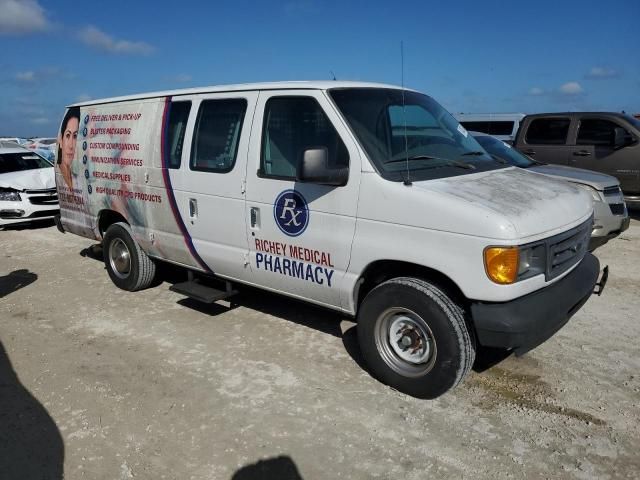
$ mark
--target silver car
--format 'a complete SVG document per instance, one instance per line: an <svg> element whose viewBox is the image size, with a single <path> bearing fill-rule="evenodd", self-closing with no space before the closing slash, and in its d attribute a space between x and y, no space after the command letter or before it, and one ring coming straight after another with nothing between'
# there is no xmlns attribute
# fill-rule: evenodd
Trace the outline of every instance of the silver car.
<svg viewBox="0 0 640 480"><path fill-rule="evenodd" d="M628 228L630 221L619 182L615 177L593 171L558 165L545 164L535 161L493 136L477 132L470 132L485 150L496 159L532 171L568 181L588 192L593 197L594 213L594 223L588 250L592 251L606 243Z"/></svg>

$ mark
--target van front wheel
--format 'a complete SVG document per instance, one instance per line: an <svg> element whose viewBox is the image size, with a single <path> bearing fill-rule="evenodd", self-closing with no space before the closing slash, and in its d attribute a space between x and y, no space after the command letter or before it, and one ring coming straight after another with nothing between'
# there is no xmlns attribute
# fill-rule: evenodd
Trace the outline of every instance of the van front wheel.
<svg viewBox="0 0 640 480"><path fill-rule="evenodd" d="M473 336L466 324L463 309L452 300L439 288L421 279L404 277L388 280L371 290L359 308L357 330L361 351L373 375L382 382L404 393L420 398L436 398L460 383L470 370L475 358L475 345Z"/></svg>
<svg viewBox="0 0 640 480"><path fill-rule="evenodd" d="M103 239L103 256L107 271L114 284L123 290L136 291L144 289L150 286L155 278L156 266L153 260L147 256L134 239L129 225L123 222L117 222L108 227Z"/></svg>

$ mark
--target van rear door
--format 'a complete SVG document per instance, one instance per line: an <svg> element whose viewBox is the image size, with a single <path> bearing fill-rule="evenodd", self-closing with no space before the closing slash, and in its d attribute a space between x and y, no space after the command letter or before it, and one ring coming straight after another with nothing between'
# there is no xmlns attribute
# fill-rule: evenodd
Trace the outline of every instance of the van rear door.
<svg viewBox="0 0 640 480"><path fill-rule="evenodd" d="M348 268L356 221L357 201L361 171L359 153L352 136L323 91L317 90L262 91L257 105L249 155L247 182L247 232L249 247L249 258L253 281L263 287L332 307L340 307L348 302L340 294L341 283ZM295 181L303 151L310 149L326 149L329 166L333 168L349 167L348 183L340 187Z"/></svg>

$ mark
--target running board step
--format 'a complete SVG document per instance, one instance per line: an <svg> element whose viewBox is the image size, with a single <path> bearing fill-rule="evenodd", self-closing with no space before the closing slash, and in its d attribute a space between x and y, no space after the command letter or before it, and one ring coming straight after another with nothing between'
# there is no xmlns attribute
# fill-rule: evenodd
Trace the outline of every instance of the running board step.
<svg viewBox="0 0 640 480"><path fill-rule="evenodd" d="M171 285L170 290L198 301L209 304L232 296L238 293L237 291L232 289L230 281L226 283L226 290L217 289L200 283L196 279Z"/></svg>

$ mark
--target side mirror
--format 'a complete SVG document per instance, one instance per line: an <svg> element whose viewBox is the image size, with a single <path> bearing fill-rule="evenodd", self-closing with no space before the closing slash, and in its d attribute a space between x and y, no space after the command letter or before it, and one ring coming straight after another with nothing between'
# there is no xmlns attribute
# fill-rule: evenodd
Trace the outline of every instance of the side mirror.
<svg viewBox="0 0 640 480"><path fill-rule="evenodd" d="M626 135L627 133L624 128L619 127L615 127L614 130L613 148L616 150L620 149L626 146L627 142L626 141Z"/></svg>
<svg viewBox="0 0 640 480"><path fill-rule="evenodd" d="M347 183L349 170L348 167L338 168L330 168L328 165L328 149L325 147L315 147L317 148L308 149L304 151L298 167L296 180L300 182L334 186L342 186Z"/></svg>

